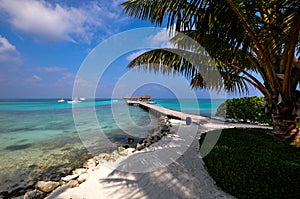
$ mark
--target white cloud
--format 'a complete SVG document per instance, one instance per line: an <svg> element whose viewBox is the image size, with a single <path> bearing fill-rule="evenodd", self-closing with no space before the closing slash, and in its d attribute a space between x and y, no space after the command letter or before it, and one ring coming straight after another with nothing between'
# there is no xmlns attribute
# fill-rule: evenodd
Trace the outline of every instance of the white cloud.
<svg viewBox="0 0 300 199"><path fill-rule="evenodd" d="M4 62L11 61L19 63L20 61L19 57L19 53L14 45L12 45L4 36L3 38L0 34L0 62Z"/></svg>
<svg viewBox="0 0 300 199"><path fill-rule="evenodd" d="M32 78L33 80L40 81L43 79L37 75L33 75Z"/></svg>
<svg viewBox="0 0 300 199"><path fill-rule="evenodd" d="M170 31L168 29L164 28L154 35L147 38L148 42L152 45L162 48L174 48L174 44L173 46L170 42L170 40L173 36L173 34L170 34Z"/></svg>
<svg viewBox="0 0 300 199"><path fill-rule="evenodd" d="M135 52L128 55L126 58L128 61L131 61L140 55L148 51L146 50L142 50Z"/></svg>
<svg viewBox="0 0 300 199"><path fill-rule="evenodd" d="M88 43L96 36L96 31L102 28L105 28L107 20L120 20L121 8L112 3L108 4L107 2L103 3L92 1L87 3L83 2L81 6L77 8L73 6L62 5L56 2L56 4L44 1L32 0L0 0L0 12L4 13L9 23L15 28L31 35L33 35L36 40L41 41L61 41L84 42ZM112 7L108 9L110 5Z"/></svg>
<svg viewBox="0 0 300 199"><path fill-rule="evenodd" d="M40 67L36 69L37 71L50 72L61 72L67 70L65 68L57 67Z"/></svg>
<svg viewBox="0 0 300 199"><path fill-rule="evenodd" d="M153 46L157 48L175 48L175 46L174 45L170 43L170 39L174 36L174 31L170 33L170 30L165 28L163 28L155 34L152 35L146 38L146 42L147 42L151 45L149 46ZM129 54L129 56L127 56L127 60L130 61L131 61L140 55L148 51L146 50L142 50Z"/></svg>

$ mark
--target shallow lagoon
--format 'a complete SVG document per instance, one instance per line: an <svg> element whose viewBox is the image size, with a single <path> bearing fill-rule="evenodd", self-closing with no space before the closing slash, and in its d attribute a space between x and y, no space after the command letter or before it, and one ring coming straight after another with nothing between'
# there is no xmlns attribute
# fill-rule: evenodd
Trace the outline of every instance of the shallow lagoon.
<svg viewBox="0 0 300 199"><path fill-rule="evenodd" d="M73 169L82 165L85 160L98 153L111 151L121 144L127 144L127 137L135 137L136 141L141 137L145 137L147 132L157 127L157 119L140 108L133 106L127 106L123 100L100 99L93 101L85 101L77 104L73 104L73 107L82 119L78 123L77 130L75 126L72 111L72 104L65 103L58 103L56 99L29 99L24 100L0 100L0 155L1 159L0 166L0 193L7 194L6 191L14 191L21 194L25 189L31 188L37 180L58 180L62 175L66 175ZM210 99L202 99L195 105L195 101L186 99L184 100L170 99L156 99L157 105L177 110L181 110L188 113L199 114L206 116L212 116L218 106L224 100L217 100L212 104ZM91 108L96 113L97 121L92 121ZM195 109L198 105L200 109Z"/></svg>
<svg viewBox="0 0 300 199"><path fill-rule="evenodd" d="M78 133L74 123L72 112L72 104L64 103L58 103L56 99L35 99L33 100L2 100L0 103L0 155L1 159L0 166L0 193L5 194L5 191L12 190L19 192L34 185L37 180L54 180L65 174L70 172L73 168L81 166L84 161L93 155L91 153L97 153L106 152L114 150L118 145L126 143L129 135L122 131L112 117L111 104L113 103L116 110L120 110L129 109L132 120L137 124L141 126L149 124L150 119L148 113L136 107L129 107L121 100L117 101L106 100L86 101L74 105L80 112L87 122L80 124L81 134ZM95 123L89 121L89 111L91 107L94 107L99 122ZM133 129L131 130L139 137L143 137L152 126L147 125L142 131ZM104 135L106 139L102 139ZM81 139L85 139L84 143Z"/></svg>

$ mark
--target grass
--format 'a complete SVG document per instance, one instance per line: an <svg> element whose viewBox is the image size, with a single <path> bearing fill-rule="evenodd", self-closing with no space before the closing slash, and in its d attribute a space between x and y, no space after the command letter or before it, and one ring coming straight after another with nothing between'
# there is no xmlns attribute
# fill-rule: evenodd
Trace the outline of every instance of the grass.
<svg viewBox="0 0 300 199"><path fill-rule="evenodd" d="M208 171L222 189L238 198L286 198L300 198L300 148L292 147L286 144L273 141L272 136L272 131L261 129L244 129L238 128L234 129L224 129L217 143L209 154L203 158ZM199 140L201 145L203 139Z"/></svg>

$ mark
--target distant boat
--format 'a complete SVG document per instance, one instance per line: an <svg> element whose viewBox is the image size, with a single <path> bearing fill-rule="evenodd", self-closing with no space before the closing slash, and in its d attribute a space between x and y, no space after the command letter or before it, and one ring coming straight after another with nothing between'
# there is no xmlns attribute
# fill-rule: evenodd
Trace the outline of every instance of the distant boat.
<svg viewBox="0 0 300 199"><path fill-rule="evenodd" d="M60 102L59 103L65 102L65 101L62 97L61 99L56 102Z"/></svg>
<svg viewBox="0 0 300 199"><path fill-rule="evenodd" d="M78 99L82 100L80 101L85 101L87 99L83 97L82 97Z"/></svg>
<svg viewBox="0 0 300 199"><path fill-rule="evenodd" d="M156 104L156 102L154 101L149 101L146 103L151 104Z"/></svg>
<svg viewBox="0 0 300 199"><path fill-rule="evenodd" d="M71 101L67 101L67 103L72 104L80 103L81 101L77 99L79 98L75 98Z"/></svg>

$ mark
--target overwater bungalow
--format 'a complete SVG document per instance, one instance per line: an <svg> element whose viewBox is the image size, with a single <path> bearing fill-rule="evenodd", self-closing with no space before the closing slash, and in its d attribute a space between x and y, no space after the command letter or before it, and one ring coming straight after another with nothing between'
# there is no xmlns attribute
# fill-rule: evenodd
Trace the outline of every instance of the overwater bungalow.
<svg viewBox="0 0 300 199"><path fill-rule="evenodd" d="M129 94L128 96L127 94L124 98L123 96L123 100L129 100L130 98Z"/></svg>
<svg viewBox="0 0 300 199"><path fill-rule="evenodd" d="M139 99L143 101L147 101L151 100L151 96L150 96L146 94L142 94Z"/></svg>
<svg viewBox="0 0 300 199"><path fill-rule="evenodd" d="M135 96L132 97L133 102L134 101L138 101L139 99L139 97L135 95Z"/></svg>

